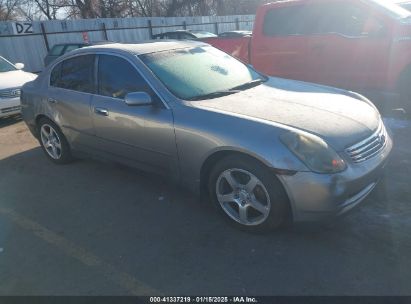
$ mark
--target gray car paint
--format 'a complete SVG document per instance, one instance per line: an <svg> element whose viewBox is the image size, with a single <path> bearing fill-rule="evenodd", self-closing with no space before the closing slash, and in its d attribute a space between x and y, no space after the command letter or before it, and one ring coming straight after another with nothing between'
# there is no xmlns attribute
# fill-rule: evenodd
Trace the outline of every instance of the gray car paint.
<svg viewBox="0 0 411 304"><path fill-rule="evenodd" d="M392 148L392 142L390 136L384 150L376 157L360 164L353 164L342 151L346 147L371 135L381 121L379 113L366 99L343 90L271 77L267 83L246 91L228 96L204 101L183 101L174 96L138 58L138 54L181 48L206 46L202 43L186 41L182 42L158 41L148 43L129 45L115 44L91 47L76 50L60 58L40 75L37 80L26 85L23 89L23 117L33 134L37 135L36 118L43 114L58 124L74 149L96 154L140 168L165 174L197 193L201 191L202 174L209 161L227 153L244 153L264 163L282 182L288 194L295 220L310 220L341 212L343 204L354 195L376 182L383 166ZM92 108L104 102L105 97L86 94L77 100L78 105L69 116L47 100L53 90L59 91L64 101L72 91L49 88L49 73L56 64L65 59L84 54L109 54L123 57L132 63L163 101L159 105L134 108L120 103L112 104L106 99L106 106L112 115L106 119L96 116ZM312 172L280 142L279 135L290 130L303 130L320 136L336 149L348 164L348 169L338 174L317 174ZM285 170L296 174L280 174Z"/></svg>

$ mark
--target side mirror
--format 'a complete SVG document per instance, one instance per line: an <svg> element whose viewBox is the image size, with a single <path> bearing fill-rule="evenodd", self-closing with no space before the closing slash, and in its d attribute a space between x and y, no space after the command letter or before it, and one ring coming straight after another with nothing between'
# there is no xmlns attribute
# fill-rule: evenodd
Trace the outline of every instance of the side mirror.
<svg viewBox="0 0 411 304"><path fill-rule="evenodd" d="M16 63L15 66L17 70L23 70L25 66L23 63Z"/></svg>
<svg viewBox="0 0 411 304"><path fill-rule="evenodd" d="M139 106L152 105L153 103L151 96L145 92L131 92L133 93L128 93L125 97L125 103L130 106Z"/></svg>

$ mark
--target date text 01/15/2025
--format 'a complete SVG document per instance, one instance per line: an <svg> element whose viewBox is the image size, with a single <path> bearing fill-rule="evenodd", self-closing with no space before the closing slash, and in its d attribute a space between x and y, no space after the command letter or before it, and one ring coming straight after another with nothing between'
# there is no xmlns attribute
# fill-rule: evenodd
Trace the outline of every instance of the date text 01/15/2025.
<svg viewBox="0 0 411 304"><path fill-rule="evenodd" d="M245 297L241 296L239 297L150 297L150 303L258 303L257 299L253 297Z"/></svg>

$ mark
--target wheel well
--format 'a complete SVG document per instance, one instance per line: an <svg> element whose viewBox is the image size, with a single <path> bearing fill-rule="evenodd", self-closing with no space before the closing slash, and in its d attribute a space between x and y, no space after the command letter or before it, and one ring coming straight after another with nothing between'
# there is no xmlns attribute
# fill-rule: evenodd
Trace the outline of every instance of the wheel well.
<svg viewBox="0 0 411 304"><path fill-rule="evenodd" d="M40 120L43 118L49 119L50 118L45 115L41 114L37 116L35 120L36 124L36 127L38 125Z"/></svg>
<svg viewBox="0 0 411 304"><path fill-rule="evenodd" d="M47 116L43 114L39 114L35 119L35 126L37 134L38 134L40 130L39 129L39 124L40 120L44 118L54 123L59 129L61 132L61 128L56 124L54 120Z"/></svg>
<svg viewBox="0 0 411 304"><path fill-rule="evenodd" d="M43 118L49 119L50 118L45 115L41 114L39 115L35 118L35 123L36 133L40 132L39 131L38 126L39 128L39 121Z"/></svg>
<svg viewBox="0 0 411 304"><path fill-rule="evenodd" d="M242 152L234 151L218 151L209 156L205 161L202 166L200 172L201 194L206 194L207 192L207 185L210 173L214 165L222 159L228 156L232 156L237 155L246 157L258 162L263 165L266 166L262 161L248 154Z"/></svg>

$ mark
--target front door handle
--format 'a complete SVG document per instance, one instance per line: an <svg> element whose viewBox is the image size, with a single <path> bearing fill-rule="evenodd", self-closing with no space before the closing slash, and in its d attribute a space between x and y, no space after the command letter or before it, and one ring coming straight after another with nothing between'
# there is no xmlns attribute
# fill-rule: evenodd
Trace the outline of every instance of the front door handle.
<svg viewBox="0 0 411 304"><path fill-rule="evenodd" d="M104 116L109 116L109 111L107 109L103 108L96 107L95 109L94 107L94 112L99 115Z"/></svg>
<svg viewBox="0 0 411 304"><path fill-rule="evenodd" d="M48 98L48 102L54 104L56 104L58 101L56 99L52 98Z"/></svg>

